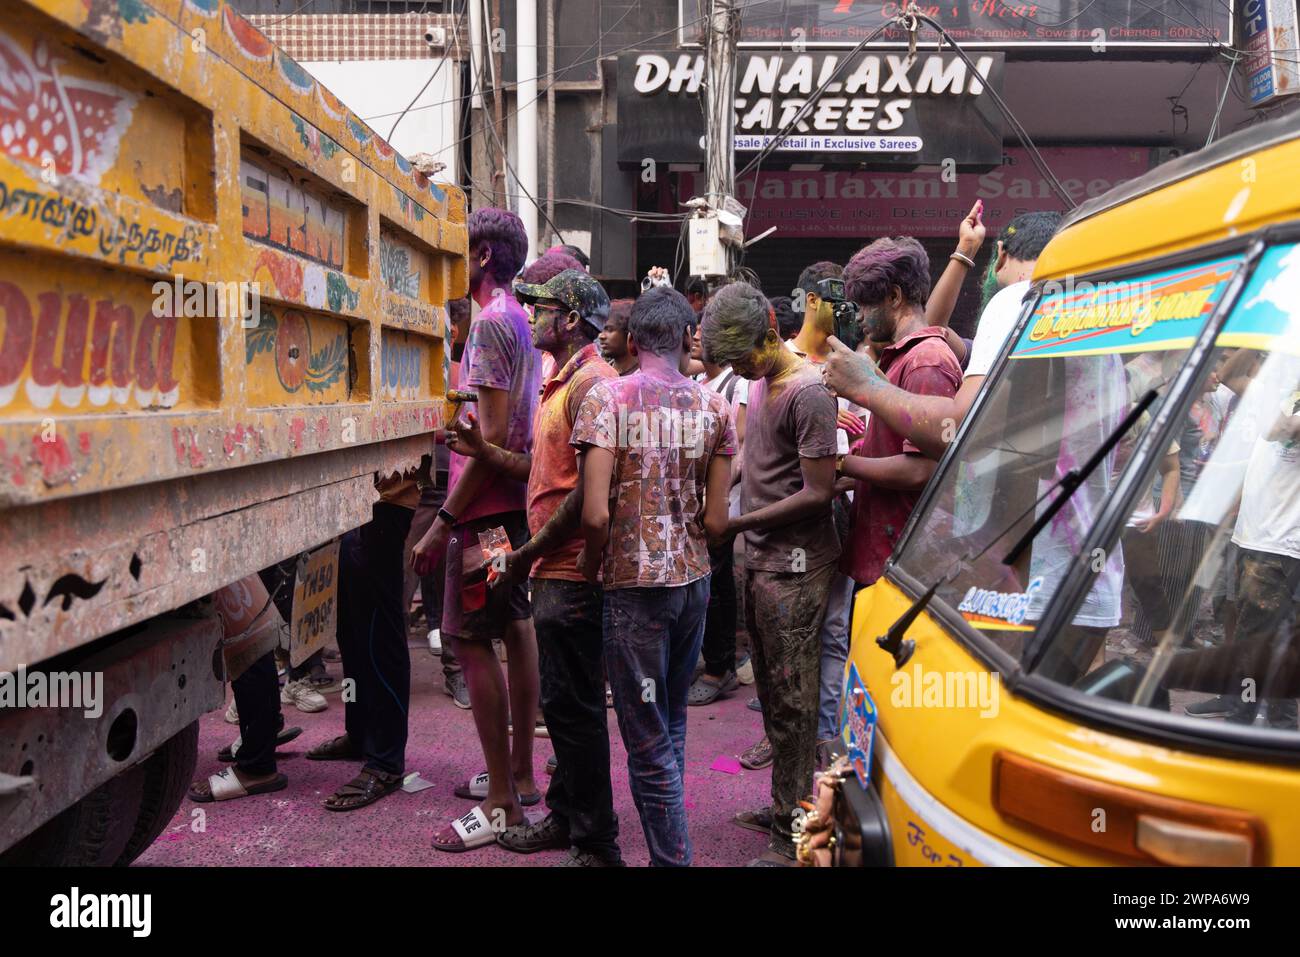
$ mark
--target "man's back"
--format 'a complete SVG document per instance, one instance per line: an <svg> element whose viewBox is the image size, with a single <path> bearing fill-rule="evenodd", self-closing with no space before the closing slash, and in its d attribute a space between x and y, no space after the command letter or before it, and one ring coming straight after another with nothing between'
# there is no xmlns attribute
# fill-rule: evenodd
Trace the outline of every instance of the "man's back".
<svg viewBox="0 0 1300 957"><path fill-rule="evenodd" d="M615 454L610 491L610 539L605 558L603 583L606 589L683 585L708 575L710 567L702 520L708 464L715 454L733 455L735 451L735 433L727 401L684 376L668 382L640 371L594 384L579 408L571 441L576 445L589 444Z"/></svg>

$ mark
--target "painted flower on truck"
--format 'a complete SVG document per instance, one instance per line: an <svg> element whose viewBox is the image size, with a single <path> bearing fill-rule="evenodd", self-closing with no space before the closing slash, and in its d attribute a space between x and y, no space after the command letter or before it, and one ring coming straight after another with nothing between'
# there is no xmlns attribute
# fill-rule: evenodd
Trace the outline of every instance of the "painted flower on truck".
<svg viewBox="0 0 1300 957"><path fill-rule="evenodd" d="M14 38L0 30L0 151L16 160L38 167L52 167L57 174L71 176L97 185L103 174L115 164L121 138L130 124L136 101L135 95L112 84L69 75L62 60L52 56L45 41L37 41L30 55Z"/></svg>
<svg viewBox="0 0 1300 957"><path fill-rule="evenodd" d="M277 378L286 393L295 393L305 385L310 392L326 391L343 377L348 367L347 342L341 331L330 335L328 340L319 350L312 352L312 325L326 327L319 319L314 322L297 310L286 310L278 314L263 309L259 325L246 331L246 365L252 365L259 354L270 353L273 357Z"/></svg>

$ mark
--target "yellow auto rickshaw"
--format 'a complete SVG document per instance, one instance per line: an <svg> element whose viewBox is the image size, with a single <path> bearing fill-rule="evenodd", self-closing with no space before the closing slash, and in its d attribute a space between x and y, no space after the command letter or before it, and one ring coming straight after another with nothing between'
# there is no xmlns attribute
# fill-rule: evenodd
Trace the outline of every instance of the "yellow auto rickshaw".
<svg viewBox="0 0 1300 957"><path fill-rule="evenodd" d="M1014 865L1300 865L1300 628L1300 113L1242 131L1130 181L1072 211L1040 259L1015 331L915 509L882 578L855 596L843 733L856 767L836 797L840 849L853 863L937 866Z"/></svg>

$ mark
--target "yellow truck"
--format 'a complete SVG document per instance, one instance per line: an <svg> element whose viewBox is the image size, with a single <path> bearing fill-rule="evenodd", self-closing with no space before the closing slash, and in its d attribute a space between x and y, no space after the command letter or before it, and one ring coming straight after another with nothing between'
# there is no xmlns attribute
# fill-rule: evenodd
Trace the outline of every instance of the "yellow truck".
<svg viewBox="0 0 1300 957"><path fill-rule="evenodd" d="M415 467L444 420L449 299L463 295L467 286L464 195L429 180L223 0L9 0L0 23L0 856L40 829L47 863L130 863L171 819L194 767L198 717L224 702L221 627L202 598L259 570L309 551L370 519L375 477Z"/></svg>

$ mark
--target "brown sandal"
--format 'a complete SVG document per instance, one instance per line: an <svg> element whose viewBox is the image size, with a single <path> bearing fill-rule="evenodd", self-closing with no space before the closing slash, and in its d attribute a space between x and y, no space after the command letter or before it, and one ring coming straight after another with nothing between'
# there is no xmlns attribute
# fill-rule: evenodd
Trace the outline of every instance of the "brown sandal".
<svg viewBox="0 0 1300 957"><path fill-rule="evenodd" d="M348 735L344 734L322 743L307 751L306 758L313 760L363 760L363 755L359 747L354 745Z"/></svg>
<svg viewBox="0 0 1300 957"><path fill-rule="evenodd" d="M327 810L336 811L351 811L367 806L398 789L402 782L402 775L390 775L364 767L361 772L322 803Z"/></svg>

